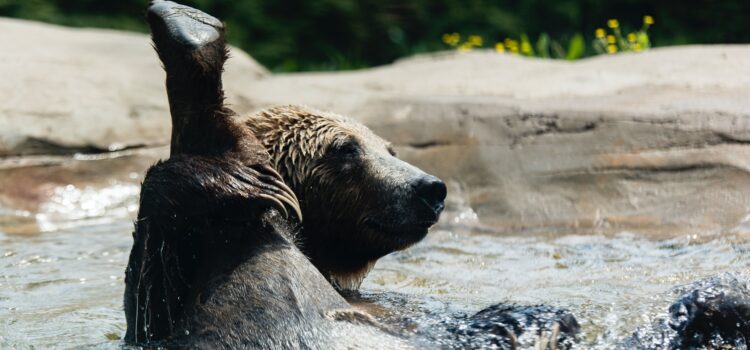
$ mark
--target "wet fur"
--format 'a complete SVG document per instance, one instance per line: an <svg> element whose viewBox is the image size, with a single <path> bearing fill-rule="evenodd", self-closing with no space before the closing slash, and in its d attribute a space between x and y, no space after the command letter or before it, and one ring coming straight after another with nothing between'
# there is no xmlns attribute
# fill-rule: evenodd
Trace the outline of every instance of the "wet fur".
<svg viewBox="0 0 750 350"><path fill-rule="evenodd" d="M221 32L220 40L189 50L173 42L161 17L150 12L149 18L159 55L165 66L173 130L170 158L149 168L142 186L141 200L125 282L126 343L152 347L285 349L290 348L407 348L411 347L366 313L352 309L317 270L324 272L329 281L340 289L356 289L377 258L419 241L437 218L439 211L427 215L409 206L415 194L407 181L423 172L395 158L390 146L363 126L344 117L307 108L290 106L270 109L242 119L224 106L220 80L222 65L227 56L223 40L223 27L213 28ZM305 218L300 229L292 212L301 208ZM195 10L183 8L177 13ZM429 219L419 222L419 215Z"/></svg>
<svg viewBox="0 0 750 350"><path fill-rule="evenodd" d="M364 317L340 317L335 315L357 315L298 249L295 242L293 212L299 207L296 198L270 163L268 153L231 110L224 106L220 80L223 61L226 57L222 26L206 27L205 23L198 23L199 30L218 30L221 40L194 47L187 47L174 38L174 22L207 14L170 2L155 1L148 14L154 42L167 74L167 87L173 122L173 138L170 158L156 164L148 170L142 185L139 211L133 236L134 241L126 271L124 303L127 323L125 343L141 345L215 349L260 348L266 349L299 348L323 349L375 345L390 348L409 347ZM159 5L167 14L156 12Z"/></svg>
<svg viewBox="0 0 750 350"><path fill-rule="evenodd" d="M437 218L434 214L410 203L415 195L408 185L409 176L426 175L416 168L397 159L390 144L359 123L347 117L306 107L289 105L276 107L258 112L244 118L245 124L267 149L271 156L271 161L298 197L305 220L299 233L301 249L338 290L356 290L379 258L392 252L406 248L422 239Z"/></svg>
<svg viewBox="0 0 750 350"><path fill-rule="evenodd" d="M650 325L642 327L622 342L618 349L656 350L667 349L671 350L716 349L747 349L750 345L750 281L734 273L725 273L676 288L671 292L680 296L669 308L666 318L656 318Z"/></svg>

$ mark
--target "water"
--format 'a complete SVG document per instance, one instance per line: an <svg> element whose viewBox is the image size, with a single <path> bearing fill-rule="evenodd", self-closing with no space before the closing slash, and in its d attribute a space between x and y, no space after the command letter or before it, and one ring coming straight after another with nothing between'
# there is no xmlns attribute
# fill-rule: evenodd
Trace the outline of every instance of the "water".
<svg viewBox="0 0 750 350"><path fill-rule="evenodd" d="M552 232L532 235L500 235L475 232L475 217L467 207L464 211L449 213L424 241L411 249L383 258L363 284L364 295L375 304L366 306L380 317L409 316L412 308L393 307L402 300L435 313L472 312L496 302L543 303L569 308L576 314L583 327L583 343L578 347L608 349L620 339L665 313L675 296L669 291L675 286L727 271L746 271L750 262L750 245L739 235L674 237L667 239L649 239L635 232L623 232L611 235L556 235ZM116 184L103 191L64 187L42 215L4 209L0 214L0 348L72 348L81 347L118 348L125 326L122 302L124 268L128 257L137 192L132 186Z"/></svg>

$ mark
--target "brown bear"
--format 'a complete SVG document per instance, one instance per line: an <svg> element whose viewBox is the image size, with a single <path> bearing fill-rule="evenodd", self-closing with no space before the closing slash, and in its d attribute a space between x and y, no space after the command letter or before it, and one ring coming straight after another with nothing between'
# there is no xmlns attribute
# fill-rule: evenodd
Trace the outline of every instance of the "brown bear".
<svg viewBox="0 0 750 350"><path fill-rule="evenodd" d="M220 76L227 56L222 23L203 12L168 1L153 1L147 14L155 47L164 66L173 127L170 158L149 168L143 183L133 246L126 271L125 309L127 324L125 342L139 345L202 348L349 348L353 347L408 348L404 340L392 335L368 315L352 309L297 247L302 246L334 282L354 286L376 258L419 241L437 219L443 207L445 188L442 182L393 157L387 144L363 127L339 117L290 108L270 110L258 115L284 115L255 128L251 119L242 119L225 106ZM276 134L282 149L271 158L265 148ZM277 163L302 197L301 202L273 166ZM270 131L269 126L283 122L300 134ZM295 129L314 120L316 129ZM265 146L254 135L266 134ZM320 252L340 254L335 258L327 258ZM325 185L334 190L317 190L312 187ZM299 166L297 173L288 171L290 166ZM316 141L307 134L319 132ZM340 282L349 277L356 282ZM297 120L308 115L307 121Z"/></svg>
<svg viewBox="0 0 750 350"><path fill-rule="evenodd" d="M356 348L402 349L420 345L458 348L513 344L526 328L553 328L548 344L561 344L578 330L573 318L563 310L539 307L493 306L471 317L456 317L439 327L450 333L446 339L421 336L417 339L397 335L366 314L351 308L318 271L323 271L332 283L344 289L356 288L377 258L421 240L442 211L446 188L441 181L396 158L391 146L364 127L346 118L301 107L278 107L241 119L225 106L221 82L222 66L227 57L222 23L207 14L169 1L153 1L148 13L154 44L165 69L173 128L170 158L150 167L142 185L141 200L125 282L126 343L152 347L202 348L323 349ZM315 266L298 248L302 247Z"/></svg>
<svg viewBox="0 0 750 350"><path fill-rule="evenodd" d="M392 252L406 248L425 237L429 227L435 224L444 206L446 187L440 180L397 158L393 147L366 127L346 117L299 106L282 106L259 112L246 118L244 122L270 153L272 163L295 193L299 201L304 219L298 237L299 246L312 262L338 290L356 290L377 259Z"/></svg>

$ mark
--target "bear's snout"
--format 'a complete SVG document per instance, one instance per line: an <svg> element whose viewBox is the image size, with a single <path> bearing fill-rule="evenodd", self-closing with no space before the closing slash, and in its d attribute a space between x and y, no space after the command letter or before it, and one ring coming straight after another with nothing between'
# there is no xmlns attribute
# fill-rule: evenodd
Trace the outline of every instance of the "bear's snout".
<svg viewBox="0 0 750 350"><path fill-rule="evenodd" d="M445 183L435 176L425 174L425 175L419 177L411 184L415 192L417 199L425 203L434 213L437 218L444 209L444 201L446 197L447 191Z"/></svg>

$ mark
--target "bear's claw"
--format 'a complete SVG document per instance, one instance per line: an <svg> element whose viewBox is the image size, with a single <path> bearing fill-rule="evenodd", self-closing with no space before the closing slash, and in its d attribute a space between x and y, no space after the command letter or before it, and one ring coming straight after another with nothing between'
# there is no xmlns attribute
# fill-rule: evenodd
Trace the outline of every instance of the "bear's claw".
<svg viewBox="0 0 750 350"><path fill-rule="evenodd" d="M283 181L278 172L269 165L256 165L251 168L255 174L254 178L245 178L243 180L255 186L261 192L254 195L258 198L266 200L272 203L278 210L282 212L285 217L288 217L287 207L293 210L300 221L302 221L302 214L298 199L294 193Z"/></svg>
<svg viewBox="0 0 750 350"><path fill-rule="evenodd" d="M148 9L148 13L149 19L156 18L160 19L164 24L166 37L175 42L190 49L198 49L220 38L224 29L222 22L216 18L196 9L169 1L159 0L153 0Z"/></svg>

